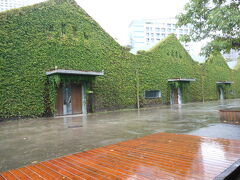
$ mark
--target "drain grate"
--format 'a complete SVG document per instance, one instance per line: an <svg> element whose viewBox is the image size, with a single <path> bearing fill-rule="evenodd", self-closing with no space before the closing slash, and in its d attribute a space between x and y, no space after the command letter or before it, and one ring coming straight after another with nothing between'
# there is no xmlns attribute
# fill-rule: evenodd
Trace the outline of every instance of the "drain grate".
<svg viewBox="0 0 240 180"><path fill-rule="evenodd" d="M72 126L68 126L68 128L79 128L84 126L81 125L70 125Z"/></svg>

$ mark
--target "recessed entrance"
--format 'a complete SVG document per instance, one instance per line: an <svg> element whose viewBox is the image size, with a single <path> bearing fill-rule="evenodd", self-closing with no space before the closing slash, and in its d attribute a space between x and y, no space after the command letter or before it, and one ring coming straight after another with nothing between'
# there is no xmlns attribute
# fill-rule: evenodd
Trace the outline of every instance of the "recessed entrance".
<svg viewBox="0 0 240 180"><path fill-rule="evenodd" d="M170 94L171 92L170 97L170 104L182 104L183 98L182 99L183 90L183 86L185 86L189 83L195 81L195 79L189 79L179 78L175 78L173 79L168 79L169 84L171 89Z"/></svg>
<svg viewBox="0 0 240 180"><path fill-rule="evenodd" d="M56 95L56 111L55 115L60 116L64 115L85 114L87 113L87 105L86 98L87 100L87 94L86 90L87 88L96 77L96 76L100 76L104 75L104 72L84 71L74 70L57 69L50 71L46 72L46 74L49 78L53 78L51 80L56 86L57 84ZM92 99L91 95L88 99ZM87 104L90 106L92 106L92 104ZM90 103L94 102L90 101Z"/></svg>
<svg viewBox="0 0 240 180"><path fill-rule="evenodd" d="M57 93L56 108L57 112L56 115L66 115L77 114L81 114L82 112L82 103L83 105L82 98L82 85L80 84L61 84L58 88Z"/></svg>
<svg viewBox="0 0 240 180"><path fill-rule="evenodd" d="M224 88L221 86L218 87L219 95L219 99L222 100L224 99Z"/></svg>
<svg viewBox="0 0 240 180"><path fill-rule="evenodd" d="M171 104L182 104L182 102L181 89L179 88L172 88L171 91Z"/></svg>
<svg viewBox="0 0 240 180"><path fill-rule="evenodd" d="M221 100L225 99L225 93L227 96L226 92L228 91L225 92L227 86L229 86L234 82L230 81L220 81L216 82L217 87L219 96L220 101Z"/></svg>

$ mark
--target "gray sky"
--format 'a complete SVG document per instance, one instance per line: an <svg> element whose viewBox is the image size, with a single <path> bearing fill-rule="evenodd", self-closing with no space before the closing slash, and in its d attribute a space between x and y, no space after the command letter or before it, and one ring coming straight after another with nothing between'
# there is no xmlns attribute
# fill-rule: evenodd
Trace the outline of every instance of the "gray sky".
<svg viewBox="0 0 240 180"><path fill-rule="evenodd" d="M184 5L190 0L129 0L76 0L79 5L91 16L113 37L122 45L126 45L128 40L128 26L132 20L136 19L159 18L174 17L183 10Z"/></svg>

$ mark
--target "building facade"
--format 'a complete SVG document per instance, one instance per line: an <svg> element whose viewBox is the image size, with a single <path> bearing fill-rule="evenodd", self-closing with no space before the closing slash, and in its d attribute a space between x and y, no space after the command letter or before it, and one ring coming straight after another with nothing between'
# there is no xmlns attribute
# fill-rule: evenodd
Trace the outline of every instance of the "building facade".
<svg viewBox="0 0 240 180"><path fill-rule="evenodd" d="M134 20L129 26L129 45L133 48L131 52L135 53L139 50L147 50L149 49L157 43L168 36L169 34L173 33L175 34L177 38L179 38L183 35L189 33L190 28L189 26L185 26L180 28L176 26L177 20L174 18L162 18L160 19L150 19ZM182 44L189 53L191 49L190 47L190 43L182 43Z"/></svg>
<svg viewBox="0 0 240 180"><path fill-rule="evenodd" d="M201 64L193 60L174 34L169 35L149 51L141 52L137 55L130 54L127 48L121 46L109 35L73 0L50 0L30 7L11 11L2 12L0 18L1 23L0 30L1 37L0 42L1 46L0 51L0 119L20 117L45 116L57 116L118 109L140 107L165 104L178 104L190 102L234 98L240 98L240 69L230 70L221 54L212 54L205 63ZM146 27L146 32L150 37L154 27Z"/></svg>

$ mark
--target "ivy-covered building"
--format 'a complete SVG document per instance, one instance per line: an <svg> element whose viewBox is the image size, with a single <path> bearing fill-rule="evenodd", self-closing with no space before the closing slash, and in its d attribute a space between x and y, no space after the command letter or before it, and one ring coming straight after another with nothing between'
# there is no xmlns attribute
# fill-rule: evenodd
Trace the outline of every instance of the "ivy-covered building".
<svg viewBox="0 0 240 180"><path fill-rule="evenodd" d="M236 98L240 96L240 81L239 70L230 70L222 56L216 53L209 58L205 64L199 64L193 60L174 35L171 35L147 52L141 52L137 55L130 54L127 48L122 47L95 22L84 10L80 8L74 0L49 0L49 1L31 6L7 11L0 13L0 118L35 116L45 116L75 114L90 112L159 104L180 103L207 100L215 100L220 98Z"/></svg>

